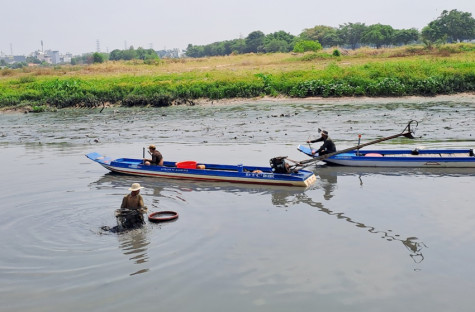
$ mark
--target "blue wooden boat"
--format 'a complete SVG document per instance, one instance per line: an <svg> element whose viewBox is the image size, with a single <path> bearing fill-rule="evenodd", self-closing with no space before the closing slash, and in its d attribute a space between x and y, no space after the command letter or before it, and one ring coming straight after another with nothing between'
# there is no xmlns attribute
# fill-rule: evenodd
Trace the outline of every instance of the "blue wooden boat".
<svg viewBox="0 0 475 312"><path fill-rule="evenodd" d="M417 149L413 150L355 150L336 154L322 160L330 165L350 166L359 167L391 167L436 168L475 168L475 158L473 149ZM309 146L299 145L297 149L301 152L316 159L319 157L312 154L312 150Z"/></svg>
<svg viewBox="0 0 475 312"><path fill-rule="evenodd" d="M264 167L237 165L230 165L208 164L192 162L175 162L165 161L163 166L151 166L143 165L143 159L120 158L113 159L94 152L86 155L86 157L98 163L107 169L113 172L132 175L166 178L225 182L254 184L277 185L307 187L314 183L316 178L313 172L304 170L288 173L277 173L273 171L271 167Z"/></svg>

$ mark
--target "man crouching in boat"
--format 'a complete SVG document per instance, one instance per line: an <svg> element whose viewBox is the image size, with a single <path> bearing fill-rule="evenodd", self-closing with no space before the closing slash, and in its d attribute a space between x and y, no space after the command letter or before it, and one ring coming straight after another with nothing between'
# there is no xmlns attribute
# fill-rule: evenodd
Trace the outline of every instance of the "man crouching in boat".
<svg viewBox="0 0 475 312"><path fill-rule="evenodd" d="M152 157L151 159L145 159L144 157L144 164L147 165L156 165L163 166L163 157L161 153L157 150L156 149L155 145L149 145L149 152Z"/></svg>
<svg viewBox="0 0 475 312"><path fill-rule="evenodd" d="M336 147L334 143L331 138L329 138L327 130L323 130L320 138L315 140L307 141L307 143L313 143L323 141L323 143L319 149L317 150L312 150L312 154L322 155L331 153L336 152Z"/></svg>
<svg viewBox="0 0 475 312"><path fill-rule="evenodd" d="M122 230L137 228L145 224L143 214L147 212L147 207L145 207L144 202L142 197L139 193L142 188L139 183L133 183L131 187L127 190L131 191L131 193L124 196L122 201L121 208L116 210L115 215L117 219L118 225Z"/></svg>

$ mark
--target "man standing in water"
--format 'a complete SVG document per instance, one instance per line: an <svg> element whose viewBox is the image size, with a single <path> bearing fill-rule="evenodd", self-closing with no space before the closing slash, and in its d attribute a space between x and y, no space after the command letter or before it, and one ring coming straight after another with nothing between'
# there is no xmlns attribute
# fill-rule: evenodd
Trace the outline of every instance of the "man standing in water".
<svg viewBox="0 0 475 312"><path fill-rule="evenodd" d="M329 138L327 130L323 130L320 138L315 140L310 140L306 142L309 143L313 143L323 141L323 143L319 149L317 150L312 150L312 154L323 155L331 153L336 152L336 147L334 143L331 138Z"/></svg>
<svg viewBox="0 0 475 312"><path fill-rule="evenodd" d="M127 190L131 191L131 193L124 196L123 201L122 199L121 209L130 209L142 211L144 214L147 210L147 208L145 207L143 199L141 195L139 194L141 189L143 189L143 187L141 187L139 183L133 183L131 187Z"/></svg>
<svg viewBox="0 0 475 312"><path fill-rule="evenodd" d="M121 227L124 229L130 229L139 227L145 223L144 220L143 214L147 212L147 208L144 204L143 197L139 194L142 188L139 183L133 183L129 190L131 193L124 196L120 209L117 209L115 214L120 228Z"/></svg>

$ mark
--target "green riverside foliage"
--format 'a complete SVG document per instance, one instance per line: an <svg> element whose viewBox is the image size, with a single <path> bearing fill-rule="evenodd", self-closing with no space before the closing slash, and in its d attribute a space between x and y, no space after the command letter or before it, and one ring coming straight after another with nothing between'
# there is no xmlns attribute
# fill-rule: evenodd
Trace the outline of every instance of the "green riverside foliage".
<svg viewBox="0 0 475 312"><path fill-rule="evenodd" d="M475 63L469 54L466 59L457 60L440 58L431 59L376 61L348 66L340 65L338 60L331 60L323 70L311 69L269 73L258 72L241 75L219 75L212 72L199 72L175 73L138 76L124 74L95 77L84 76L76 77L26 76L22 78L6 76L0 79L0 107L10 107L30 105L37 111L44 111L46 106L59 108L70 107L96 107L107 103L120 104L126 106L165 106L183 103L189 103L198 98L218 99L241 98L249 98L267 95L272 97L281 95L300 98L316 96L327 97L358 96L399 96L418 95L427 96L475 91Z"/></svg>

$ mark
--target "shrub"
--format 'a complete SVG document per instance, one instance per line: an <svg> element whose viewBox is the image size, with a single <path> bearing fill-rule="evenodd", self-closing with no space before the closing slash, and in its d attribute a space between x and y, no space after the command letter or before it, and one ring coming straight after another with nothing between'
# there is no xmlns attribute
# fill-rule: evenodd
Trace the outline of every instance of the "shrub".
<svg viewBox="0 0 475 312"><path fill-rule="evenodd" d="M322 48L321 44L317 41L307 40L299 40L294 46L293 52L300 53L311 51L315 52L322 49Z"/></svg>

